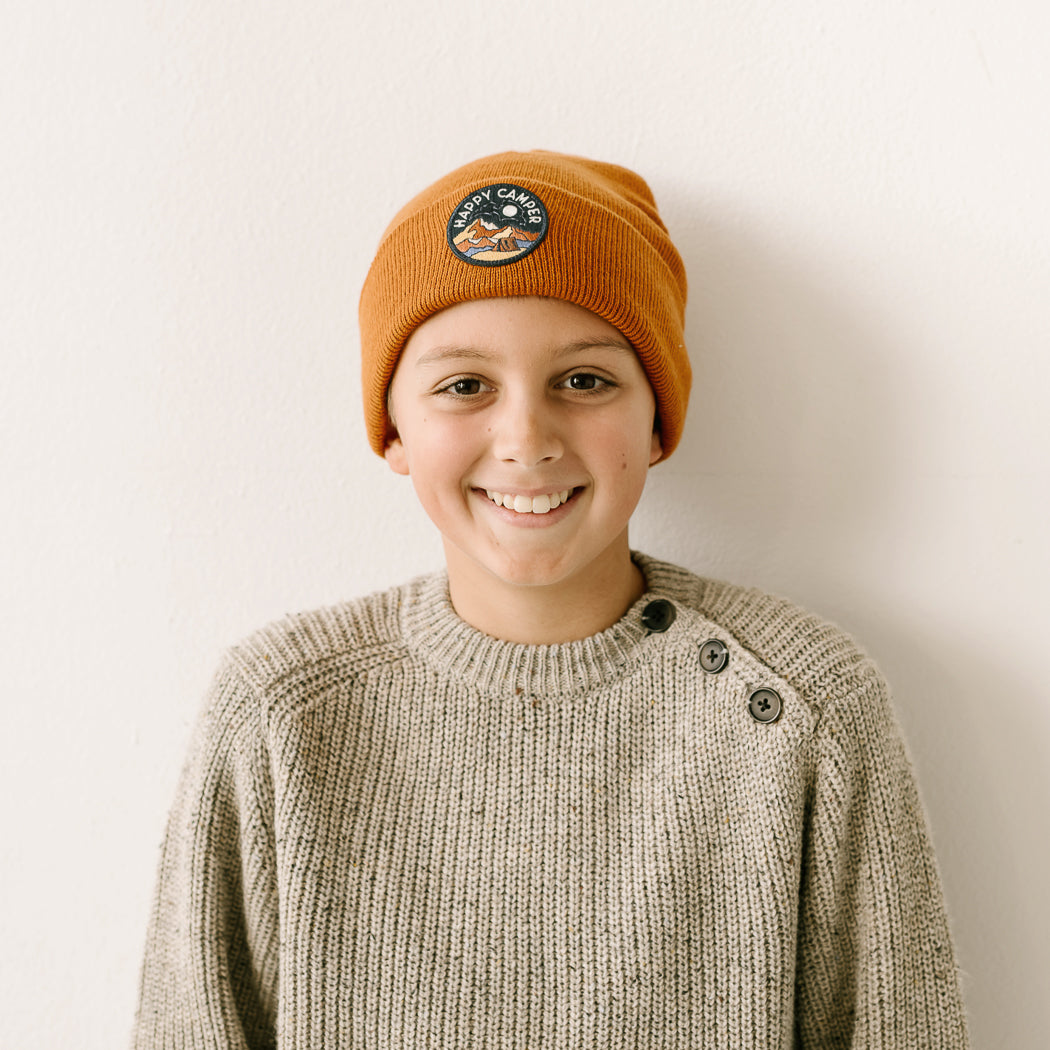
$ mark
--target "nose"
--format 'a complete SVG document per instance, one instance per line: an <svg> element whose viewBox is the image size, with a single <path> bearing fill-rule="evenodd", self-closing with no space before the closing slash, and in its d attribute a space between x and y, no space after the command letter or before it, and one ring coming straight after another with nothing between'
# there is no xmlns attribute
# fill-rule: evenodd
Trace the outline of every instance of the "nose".
<svg viewBox="0 0 1050 1050"><path fill-rule="evenodd" d="M492 422L493 438L493 453L503 462L513 462L528 468L557 460L563 454L563 446L554 412L542 396L520 395L504 399Z"/></svg>

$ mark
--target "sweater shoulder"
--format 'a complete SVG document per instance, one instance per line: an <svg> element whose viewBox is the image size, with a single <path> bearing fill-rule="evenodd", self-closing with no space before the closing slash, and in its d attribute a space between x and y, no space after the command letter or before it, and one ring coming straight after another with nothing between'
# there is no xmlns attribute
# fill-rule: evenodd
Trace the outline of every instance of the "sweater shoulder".
<svg viewBox="0 0 1050 1050"><path fill-rule="evenodd" d="M226 658L255 689L263 693L271 692L290 680L301 680L340 663L362 669L399 658L403 652L401 609L425 577L400 586L336 604L288 615L261 628L228 649Z"/></svg>
<svg viewBox="0 0 1050 1050"><path fill-rule="evenodd" d="M787 682L818 712L852 695L866 694L882 681L873 660L851 635L836 624L783 597L753 588L746 588L718 581L704 581L701 596L701 612L733 633L740 643L775 674Z"/></svg>
<svg viewBox="0 0 1050 1050"><path fill-rule="evenodd" d="M760 589L697 576L685 570L677 570L676 587L684 604L734 637L738 643L775 674L790 685L817 712L853 694L868 694L872 688L884 689L874 661L851 634L833 622L798 605L786 598Z"/></svg>

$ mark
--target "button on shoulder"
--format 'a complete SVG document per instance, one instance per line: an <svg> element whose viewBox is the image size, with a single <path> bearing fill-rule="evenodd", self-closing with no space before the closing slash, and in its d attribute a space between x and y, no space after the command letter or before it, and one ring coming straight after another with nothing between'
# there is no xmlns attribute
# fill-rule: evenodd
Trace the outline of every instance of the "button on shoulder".
<svg viewBox="0 0 1050 1050"><path fill-rule="evenodd" d="M653 633L661 633L667 630L674 623L677 613L673 603L665 599L656 599L646 605L642 613L641 622L646 629Z"/></svg>
<svg viewBox="0 0 1050 1050"><path fill-rule="evenodd" d="M768 688L760 688L750 695L748 703L748 710L754 720L760 723L771 723L776 721L781 715L783 708L782 700L777 692Z"/></svg>
<svg viewBox="0 0 1050 1050"><path fill-rule="evenodd" d="M714 674L721 672L727 666L729 658L729 651L725 644L717 639L709 639L701 644L699 648L699 658L702 669L707 673Z"/></svg>

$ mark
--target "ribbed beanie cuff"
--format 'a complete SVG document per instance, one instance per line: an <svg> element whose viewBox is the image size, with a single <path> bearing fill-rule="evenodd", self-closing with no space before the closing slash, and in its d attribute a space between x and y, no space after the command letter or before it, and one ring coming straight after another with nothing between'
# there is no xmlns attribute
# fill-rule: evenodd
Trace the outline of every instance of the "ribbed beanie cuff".
<svg viewBox="0 0 1050 1050"><path fill-rule="evenodd" d="M390 428L386 410L387 390L405 341L418 325L439 311L460 302L493 297L536 295L564 300L586 308L615 326L635 348L654 390L664 459L676 448L684 423L692 374L683 335L687 287L684 266L662 222L648 185L635 173L615 165L544 151L496 154L467 165L442 178L403 207L385 232L362 289L359 307L364 410L370 445L382 456Z"/></svg>

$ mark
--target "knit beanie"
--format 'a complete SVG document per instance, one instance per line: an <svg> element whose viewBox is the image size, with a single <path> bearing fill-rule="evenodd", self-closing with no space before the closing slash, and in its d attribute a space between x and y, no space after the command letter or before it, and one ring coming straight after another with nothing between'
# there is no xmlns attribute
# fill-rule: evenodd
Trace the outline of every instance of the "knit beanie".
<svg viewBox="0 0 1050 1050"><path fill-rule="evenodd" d="M364 410L370 445L382 456L390 428L386 407L388 386L403 347L411 332L430 316L456 303L484 298L537 295L564 300L586 308L615 326L635 348L655 394L663 459L675 449L683 427L692 375L683 336L687 284L683 264L660 218L652 193L642 177L620 166L547 151L491 155L459 168L430 186L402 208L385 231L363 287L359 304Z"/></svg>

